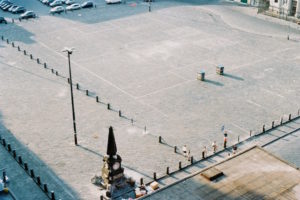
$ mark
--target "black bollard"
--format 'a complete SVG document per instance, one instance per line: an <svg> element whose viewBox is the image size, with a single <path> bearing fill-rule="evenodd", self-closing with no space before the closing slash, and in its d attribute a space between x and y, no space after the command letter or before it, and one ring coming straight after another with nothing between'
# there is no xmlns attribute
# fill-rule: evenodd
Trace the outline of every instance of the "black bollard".
<svg viewBox="0 0 300 200"><path fill-rule="evenodd" d="M67 80L68 84L70 84L70 79L68 77Z"/></svg>
<svg viewBox="0 0 300 200"><path fill-rule="evenodd" d="M122 114L120 109L119 112L119 117L122 117Z"/></svg>
<svg viewBox="0 0 300 200"><path fill-rule="evenodd" d="M2 174L2 178L5 185L7 181L6 178L6 171L4 170Z"/></svg>
<svg viewBox="0 0 300 200"><path fill-rule="evenodd" d="M51 200L55 200L55 196L54 191L51 191Z"/></svg>
<svg viewBox="0 0 300 200"><path fill-rule="evenodd" d="M107 107L107 109L110 110L110 104L108 102Z"/></svg>
<svg viewBox="0 0 300 200"><path fill-rule="evenodd" d="M22 51L24 52L24 55L26 55L26 50Z"/></svg>
<svg viewBox="0 0 300 200"><path fill-rule="evenodd" d="M37 63L40 64L40 61L38 57L37 59Z"/></svg>
<svg viewBox="0 0 300 200"><path fill-rule="evenodd" d="M30 55L30 59L33 59L33 55L31 53Z"/></svg>
<svg viewBox="0 0 300 200"><path fill-rule="evenodd" d="M24 163L24 168L27 172L28 170L28 164L26 163Z"/></svg>
<svg viewBox="0 0 300 200"><path fill-rule="evenodd" d="M11 145L9 143L7 146L9 152L11 152Z"/></svg>
<svg viewBox="0 0 300 200"><path fill-rule="evenodd" d="M12 153L13 153L13 157L16 158L16 150L13 150Z"/></svg>
<svg viewBox="0 0 300 200"><path fill-rule="evenodd" d="M39 176L37 176L37 184L40 185L41 185L41 181Z"/></svg>
<svg viewBox="0 0 300 200"><path fill-rule="evenodd" d="M153 178L156 182L157 179L156 172L154 172L153 174Z"/></svg>
<svg viewBox="0 0 300 200"><path fill-rule="evenodd" d="M1 36L1 39L4 40L4 36Z"/></svg>
<svg viewBox="0 0 300 200"><path fill-rule="evenodd" d="M263 125L262 132L265 133L265 125Z"/></svg>
<svg viewBox="0 0 300 200"><path fill-rule="evenodd" d="M182 164L180 160L179 165L179 170L183 169L182 168Z"/></svg>
<svg viewBox="0 0 300 200"><path fill-rule="evenodd" d="M22 157L20 156L18 156L18 160L19 164L23 164Z"/></svg>
<svg viewBox="0 0 300 200"><path fill-rule="evenodd" d="M291 121L291 114L289 114L289 121Z"/></svg>
<svg viewBox="0 0 300 200"><path fill-rule="evenodd" d="M18 49L19 52L21 50L19 46L17 47Z"/></svg>
<svg viewBox="0 0 300 200"><path fill-rule="evenodd" d="M80 84L76 83L76 89L79 90L79 85Z"/></svg>
<svg viewBox="0 0 300 200"><path fill-rule="evenodd" d="M30 169L30 176L33 178L35 178L34 170L32 169Z"/></svg>
<svg viewBox="0 0 300 200"><path fill-rule="evenodd" d="M140 178L140 185L143 185L144 184L143 179L144 178Z"/></svg>
<svg viewBox="0 0 300 200"><path fill-rule="evenodd" d="M11 43L13 48L14 46L15 48L14 42Z"/></svg>
<svg viewBox="0 0 300 200"><path fill-rule="evenodd" d="M166 170L166 174L169 175L169 167L167 167Z"/></svg>
<svg viewBox="0 0 300 200"><path fill-rule="evenodd" d="M190 161L192 165L194 161L193 159L193 156L191 156Z"/></svg>
<svg viewBox="0 0 300 200"><path fill-rule="evenodd" d="M274 128L274 123L276 122L272 121L272 128Z"/></svg>
<svg viewBox="0 0 300 200"><path fill-rule="evenodd" d="M96 102L99 102L99 98L100 97L96 96Z"/></svg>
<svg viewBox="0 0 300 200"><path fill-rule="evenodd" d="M55 74L56 74L57 77L58 75L58 71L57 70Z"/></svg>
<svg viewBox="0 0 300 200"><path fill-rule="evenodd" d="M177 153L177 148L178 147L174 146L174 153Z"/></svg>
<svg viewBox="0 0 300 200"><path fill-rule="evenodd" d="M9 39L6 40L7 44L9 44Z"/></svg>
<svg viewBox="0 0 300 200"><path fill-rule="evenodd" d="M89 92L90 91L86 90L86 95L89 96Z"/></svg>
<svg viewBox="0 0 300 200"><path fill-rule="evenodd" d="M162 143L162 138L163 137L159 136L159 143Z"/></svg>
<svg viewBox="0 0 300 200"><path fill-rule="evenodd" d="M283 117L281 117L280 121L280 125L284 124L283 123Z"/></svg>
<svg viewBox="0 0 300 200"><path fill-rule="evenodd" d="M44 68L47 68L47 64L45 62L44 64Z"/></svg>
<svg viewBox="0 0 300 200"><path fill-rule="evenodd" d="M42 185L44 186L43 189L44 187L44 192L48 193L48 189L47 184Z"/></svg>
<svg viewBox="0 0 300 200"><path fill-rule="evenodd" d="M52 67L51 72L54 73L54 69Z"/></svg>

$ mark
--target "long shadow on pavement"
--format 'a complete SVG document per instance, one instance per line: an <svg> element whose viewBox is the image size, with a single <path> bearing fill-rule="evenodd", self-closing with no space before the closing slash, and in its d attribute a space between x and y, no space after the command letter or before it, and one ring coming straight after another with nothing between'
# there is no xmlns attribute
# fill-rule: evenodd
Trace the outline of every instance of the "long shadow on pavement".
<svg viewBox="0 0 300 200"><path fill-rule="evenodd" d="M47 166L47 164L42 161L38 156L22 143L6 128L2 119L2 115L0 112L0 134L2 138L5 138L6 142L10 144L12 149L16 149L17 156L22 156L23 163L27 162L30 169L34 169L35 174L40 176L43 183L47 183L49 191L53 190L57 199L61 198L62 199L69 200L78 199L78 195L76 191L75 191L66 183L57 176L51 168ZM22 199L22 194L15 193L18 199ZM14 189L17 191L17 188ZM19 169L22 170L24 169ZM30 191L33 192L35 191Z"/></svg>

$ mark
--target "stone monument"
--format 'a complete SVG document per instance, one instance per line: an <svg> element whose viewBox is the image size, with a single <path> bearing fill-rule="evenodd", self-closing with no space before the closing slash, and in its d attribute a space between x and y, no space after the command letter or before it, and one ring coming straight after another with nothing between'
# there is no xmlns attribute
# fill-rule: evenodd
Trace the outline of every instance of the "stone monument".
<svg viewBox="0 0 300 200"><path fill-rule="evenodd" d="M97 183L104 189L106 190L105 196L112 199L122 199L135 198L135 191L134 193L135 185L135 181L131 178L127 178L124 174L124 169L121 164L122 159L117 153L117 148L112 126L111 128L110 126L109 131L107 149L107 156L104 156L103 161L103 166L101 172L101 176L95 176L92 180L93 183L97 185Z"/></svg>

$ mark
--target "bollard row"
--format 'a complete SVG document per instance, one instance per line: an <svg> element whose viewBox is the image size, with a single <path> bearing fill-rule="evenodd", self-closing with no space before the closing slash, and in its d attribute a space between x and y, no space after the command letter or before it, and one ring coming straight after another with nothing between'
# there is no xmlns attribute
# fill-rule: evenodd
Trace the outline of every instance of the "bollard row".
<svg viewBox="0 0 300 200"><path fill-rule="evenodd" d="M49 68L46 62L42 63L41 62L40 58L38 58L34 59L34 58L33 54L29 54L26 50L23 50L23 54L25 55L29 55L29 56L31 60L36 60L37 64L41 64L43 65L45 69L49 69L51 70L51 73L57 75L55 76L59 76L63 78L67 78L59 74L59 72L53 68ZM7 43L8 44L10 43L9 39L5 39L3 35L2 34L1 38L4 42L4 39ZM90 96L92 97L89 90L85 89L86 96ZM120 109L118 112L119 117L123 117L126 118L122 113ZM110 110L111 110L111 106L110 103L107 103L107 109ZM81 89L78 83L76 83L76 89L79 90ZM99 103L99 98L100 97L96 96L96 102ZM20 46L17 46L18 51L22 51L21 50ZM12 43L12 47L15 47L15 43L13 41ZM67 79L69 84L70 84L70 81L68 77ZM133 119L131 119L131 122L133 126ZM101 103L103 103L102 101Z"/></svg>
<svg viewBox="0 0 300 200"><path fill-rule="evenodd" d="M28 164L27 162L24 162L22 156L20 155L17 156L16 151L15 149L12 149L12 147L10 143L6 143L8 142L0 135L0 141L3 146L13 157L18 163L33 180L40 188L44 192L45 192L49 199L54 200L55 200L55 193L52 191L51 191L49 196L48 192L49 194L48 188L46 183L42 184L42 182L40 176L37 176L36 178L35 174L34 169L29 169Z"/></svg>

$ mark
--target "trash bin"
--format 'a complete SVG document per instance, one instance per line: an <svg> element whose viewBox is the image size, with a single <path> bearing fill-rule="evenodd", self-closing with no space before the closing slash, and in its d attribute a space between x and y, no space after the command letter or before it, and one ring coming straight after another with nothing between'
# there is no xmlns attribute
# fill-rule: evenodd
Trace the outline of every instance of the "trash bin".
<svg viewBox="0 0 300 200"><path fill-rule="evenodd" d="M223 75L224 73L224 67L220 65L216 67L216 73L220 75Z"/></svg>
<svg viewBox="0 0 300 200"><path fill-rule="evenodd" d="M205 80L205 72L203 71L202 71L198 72L198 74L197 79L203 81Z"/></svg>

